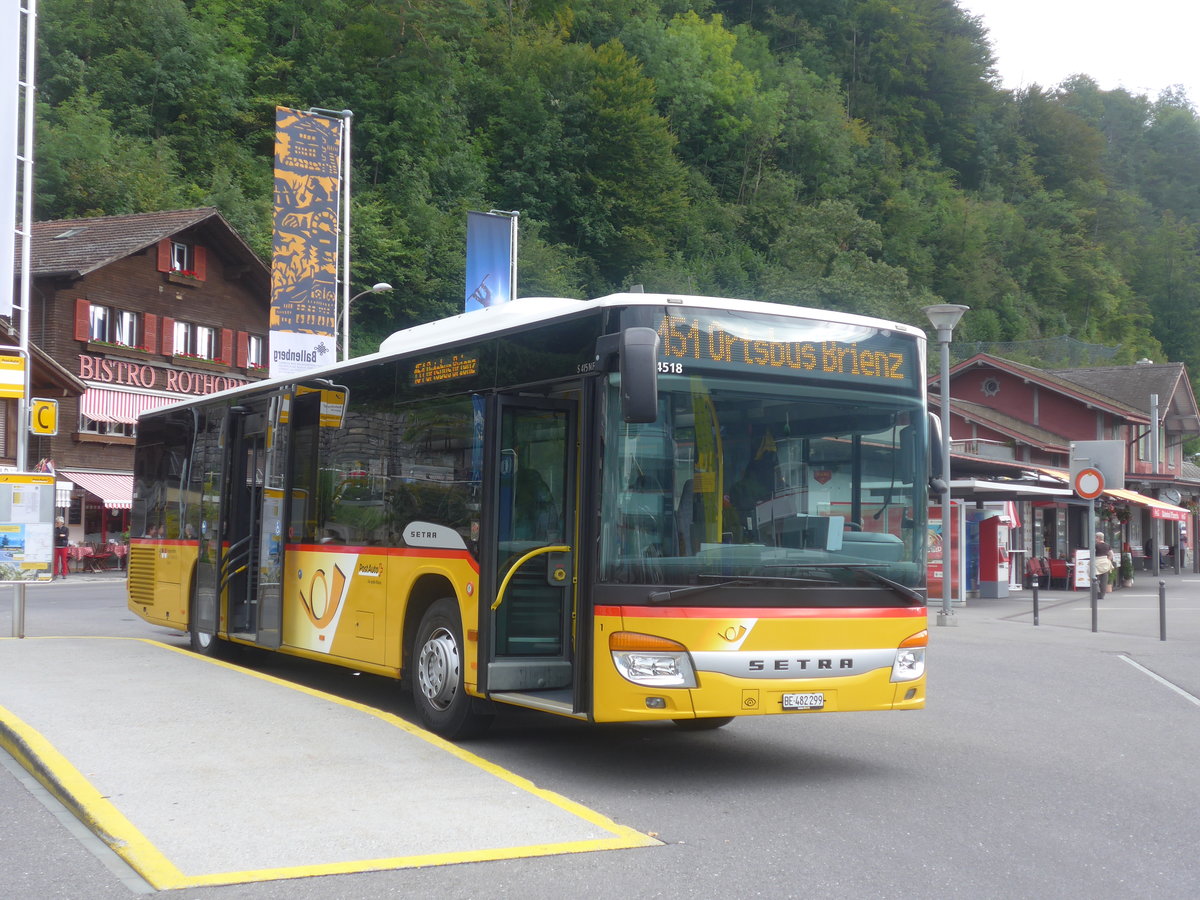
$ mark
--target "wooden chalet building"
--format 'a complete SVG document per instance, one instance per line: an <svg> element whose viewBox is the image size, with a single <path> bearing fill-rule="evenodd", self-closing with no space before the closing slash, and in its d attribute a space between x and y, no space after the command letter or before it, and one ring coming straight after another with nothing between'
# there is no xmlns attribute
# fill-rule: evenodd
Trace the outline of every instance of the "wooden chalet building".
<svg viewBox="0 0 1200 900"><path fill-rule="evenodd" d="M1146 540L1187 550L1195 515L1180 523L1180 504L1193 512L1200 497L1200 470L1184 456L1183 443L1200 434L1200 412L1183 363L1143 363L1134 365L1072 369L1044 370L980 353L952 367L950 374L952 458L955 471L1032 472L1067 484L1071 441L1118 440L1125 444L1125 491L1106 491L1101 499L1099 523L1118 547L1127 543L1135 556L1141 558ZM1066 558L1076 548L1088 546L1085 501L1060 500L1022 502L1021 539L1026 556ZM1158 427L1157 459L1153 457L1152 427ZM938 407L940 388L931 392L931 405Z"/></svg>
<svg viewBox="0 0 1200 900"><path fill-rule="evenodd" d="M30 347L69 376L53 396L59 401L59 433L53 437L29 438L29 461L43 460L72 485L67 512L73 540L99 542L126 532L132 495L132 466L137 416L143 411L265 377L271 271L214 207L34 223L31 234L29 336ZM9 401L6 422L15 419L15 401ZM0 462L12 460L11 439ZM20 271L21 246L18 240L16 271Z"/></svg>

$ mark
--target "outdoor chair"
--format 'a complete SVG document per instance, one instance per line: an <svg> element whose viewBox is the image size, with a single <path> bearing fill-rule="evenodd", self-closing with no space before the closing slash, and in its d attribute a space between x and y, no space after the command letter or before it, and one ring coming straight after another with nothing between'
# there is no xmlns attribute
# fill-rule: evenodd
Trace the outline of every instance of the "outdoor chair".
<svg viewBox="0 0 1200 900"><path fill-rule="evenodd" d="M1048 564L1049 568L1048 587L1054 588L1056 580L1061 580L1062 588L1065 589L1069 587L1070 570L1066 561L1061 559L1049 559Z"/></svg>

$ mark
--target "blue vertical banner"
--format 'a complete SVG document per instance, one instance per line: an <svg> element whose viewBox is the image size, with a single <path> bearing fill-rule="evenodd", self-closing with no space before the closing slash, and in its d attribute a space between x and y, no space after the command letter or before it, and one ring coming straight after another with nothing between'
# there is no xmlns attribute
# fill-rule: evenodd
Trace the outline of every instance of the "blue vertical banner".
<svg viewBox="0 0 1200 900"><path fill-rule="evenodd" d="M502 304L514 299L516 278L516 243L518 218L516 214L499 215L494 213L468 212L467 233L465 311L471 311Z"/></svg>
<svg viewBox="0 0 1200 900"><path fill-rule="evenodd" d="M336 361L338 249L343 121L281 107L276 108L276 136L274 178L274 223L270 323L270 377L293 375Z"/></svg>

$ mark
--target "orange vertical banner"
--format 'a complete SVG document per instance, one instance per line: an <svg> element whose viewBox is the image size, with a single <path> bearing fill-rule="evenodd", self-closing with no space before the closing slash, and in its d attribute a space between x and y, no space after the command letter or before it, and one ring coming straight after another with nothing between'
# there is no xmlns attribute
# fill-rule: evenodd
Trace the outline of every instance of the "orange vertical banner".
<svg viewBox="0 0 1200 900"><path fill-rule="evenodd" d="M298 374L336 360L338 245L343 121L283 107L276 108L276 134L274 176L274 221L270 323L270 377Z"/></svg>

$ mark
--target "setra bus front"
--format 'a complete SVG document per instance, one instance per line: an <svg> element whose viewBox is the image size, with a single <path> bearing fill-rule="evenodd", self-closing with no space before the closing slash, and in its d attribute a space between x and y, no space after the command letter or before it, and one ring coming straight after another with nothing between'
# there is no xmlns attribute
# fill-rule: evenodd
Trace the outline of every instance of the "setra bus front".
<svg viewBox="0 0 1200 900"><path fill-rule="evenodd" d="M921 708L925 699L927 505L930 476L929 428L924 395L924 337L917 329L854 317L820 318L811 311L761 312L748 309L644 309L629 311L625 325L639 325L657 333L657 393L651 414L629 416L628 394L641 392L630 372L609 374L603 412L597 573L592 588L593 718L598 721L669 719L696 727L717 727L733 716Z"/></svg>

